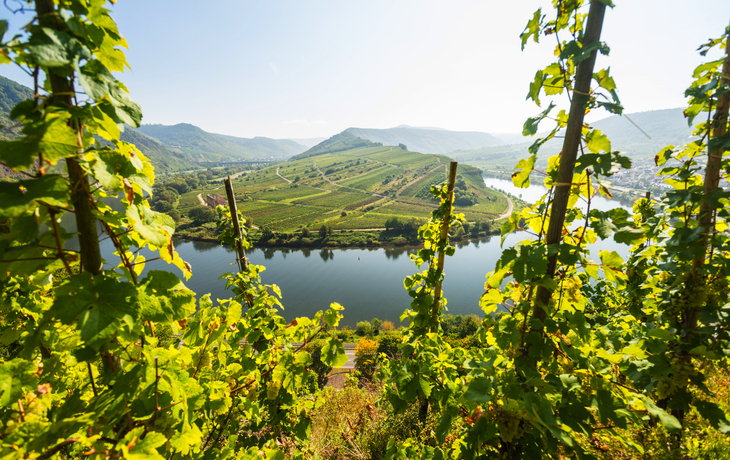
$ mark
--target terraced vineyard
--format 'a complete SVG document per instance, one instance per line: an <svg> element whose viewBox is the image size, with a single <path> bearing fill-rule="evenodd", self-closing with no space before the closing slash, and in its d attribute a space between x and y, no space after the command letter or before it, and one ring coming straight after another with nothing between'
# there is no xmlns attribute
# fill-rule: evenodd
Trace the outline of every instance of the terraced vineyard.
<svg viewBox="0 0 730 460"><path fill-rule="evenodd" d="M353 148L332 152L326 151L341 148L348 143L338 140L336 147L313 148L285 163L277 164L236 179L234 184L239 210L258 227L267 227L273 231L292 232L306 227L317 230L323 224L338 229L383 228L386 220L393 217L408 219L412 217L425 219L436 206L427 193L431 185L444 182L450 158L440 155L429 155L412 152L395 147L377 145L357 139ZM484 186L480 170L467 165L460 165L457 184L457 196L467 196L474 204L456 207L457 211L464 213L469 221L494 219L507 210L508 202L504 196ZM222 188L216 190L212 188L188 193L182 197L185 203L196 203L191 198L200 193L222 193Z"/></svg>

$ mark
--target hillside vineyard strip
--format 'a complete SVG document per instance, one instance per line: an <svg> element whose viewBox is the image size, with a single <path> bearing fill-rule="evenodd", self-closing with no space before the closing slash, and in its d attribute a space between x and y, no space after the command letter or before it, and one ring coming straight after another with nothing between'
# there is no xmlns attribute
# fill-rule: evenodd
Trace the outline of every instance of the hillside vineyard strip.
<svg viewBox="0 0 730 460"><path fill-rule="evenodd" d="M233 180L239 210L258 227L266 226L273 231L286 232L298 231L305 227L314 228L325 224L336 229L360 229L383 228L386 220L394 216L406 219L413 217L427 218L434 206L429 191L431 186L445 181L448 159L444 156L423 154L386 146L357 148L298 159L259 170ZM476 205L457 207L457 212L464 212L468 221L495 219L509 207L504 195L485 187L478 169L461 164L459 173L464 188L475 197ZM188 206L196 204L190 197L202 192L196 190L182 196L181 202ZM206 189L202 194L220 192Z"/></svg>

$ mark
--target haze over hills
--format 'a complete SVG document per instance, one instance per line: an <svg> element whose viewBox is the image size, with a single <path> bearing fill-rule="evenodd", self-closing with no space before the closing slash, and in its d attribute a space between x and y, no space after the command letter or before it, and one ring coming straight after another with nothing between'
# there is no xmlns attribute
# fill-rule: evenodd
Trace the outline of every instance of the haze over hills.
<svg viewBox="0 0 730 460"><path fill-rule="evenodd" d="M326 140L326 137L316 137L314 138L292 138L288 139L306 147L308 149Z"/></svg>
<svg viewBox="0 0 730 460"><path fill-rule="evenodd" d="M202 162L230 161L271 158L284 159L305 151L307 147L287 139L279 140L262 137L249 139L209 133L193 125L183 123L174 126L154 125L144 125L138 129L126 127L121 136L121 140L135 144L142 152L150 158L154 166L165 172L169 172L193 168ZM33 90L0 75L0 124L9 125L8 115L13 106L19 102L33 97ZM5 129L0 132L0 139L12 139L18 135L18 129Z"/></svg>
<svg viewBox="0 0 730 460"><path fill-rule="evenodd" d="M454 151L475 149L503 145L503 141L485 132L451 131L439 128L420 128L402 125L394 128L384 129L349 128L345 132L349 132L358 137L386 145L396 146L400 144L406 145L409 151L434 154L447 154Z"/></svg>
<svg viewBox="0 0 730 460"><path fill-rule="evenodd" d="M622 151L634 161L643 162L652 161L655 154L668 145L680 145L691 141L691 130L684 117L682 108L676 108L633 113L629 113L625 116L614 115L590 124L608 136L611 141L612 150ZM529 146L546 133L540 133L532 137L523 137L522 142L501 146L455 152L450 154L454 159L487 169L498 167L512 169L519 159L527 157ZM547 158L558 153L562 147L563 139L557 138L549 141L541 148L538 157L538 164L545 166ZM641 128L641 130L632 124L629 118Z"/></svg>
<svg viewBox="0 0 730 460"><path fill-rule="evenodd" d="M200 161L219 161L225 157L244 159L279 158L287 158L306 150L306 147L288 139L278 140L262 137L256 137L252 139L240 138L232 136L209 133L196 126L184 122L173 126L159 125L142 125L138 130L143 133L158 140L167 145Z"/></svg>

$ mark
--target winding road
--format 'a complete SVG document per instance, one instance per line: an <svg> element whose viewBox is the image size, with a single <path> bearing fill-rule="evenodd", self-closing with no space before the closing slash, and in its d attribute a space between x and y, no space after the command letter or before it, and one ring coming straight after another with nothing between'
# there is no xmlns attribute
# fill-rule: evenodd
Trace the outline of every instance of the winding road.
<svg viewBox="0 0 730 460"><path fill-rule="evenodd" d="M508 202L508 208L507 212L499 216L498 217L497 219L507 218L508 217L512 214L514 207L512 200L505 194L506 195L504 195Z"/></svg>

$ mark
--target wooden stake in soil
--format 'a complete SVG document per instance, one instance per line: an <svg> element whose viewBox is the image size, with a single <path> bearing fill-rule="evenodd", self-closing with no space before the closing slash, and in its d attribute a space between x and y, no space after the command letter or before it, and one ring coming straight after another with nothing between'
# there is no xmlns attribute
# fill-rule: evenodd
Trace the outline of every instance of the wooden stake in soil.
<svg viewBox="0 0 730 460"><path fill-rule="evenodd" d="M453 193L458 163L455 161L451 161L448 182L448 188L446 212L443 219L443 223L441 233L441 240L445 240L448 236L450 221L453 205ZM435 331L435 320L437 319L439 311L439 305L442 292L442 284L440 283L435 287L434 298L434 304L432 312L432 317L434 321L431 327L433 333ZM441 271L443 270L445 258L445 253L440 251L437 265L437 269Z"/></svg>
<svg viewBox="0 0 730 460"><path fill-rule="evenodd" d="M242 243L242 234L240 224L238 217L237 208L231 179L229 175L224 181L232 222L237 239L236 248L237 260L239 267L239 271L243 272L247 270L247 261L244 249Z"/></svg>
<svg viewBox="0 0 730 460"><path fill-rule="evenodd" d="M554 245L560 243L562 235L578 149L581 141L582 131L586 107L590 97L591 83L597 53L594 49L589 57L578 64L569 117L563 146L560 156L560 162L553 204L550 210L550 219L546 239L547 245ZM605 13L606 6L601 0L592 0L583 41L585 47L599 40ZM552 295L551 291L543 286L538 286L537 299L533 307L533 317L543 323L547 319L547 314L544 308L548 306ZM558 252L548 259L547 277L554 278L557 264Z"/></svg>

